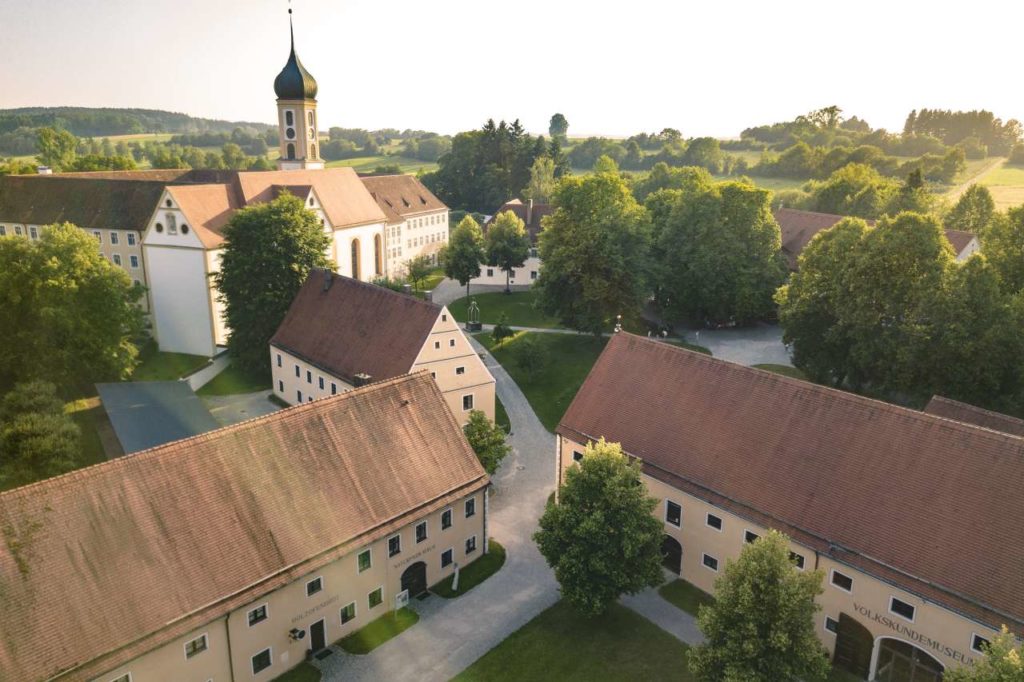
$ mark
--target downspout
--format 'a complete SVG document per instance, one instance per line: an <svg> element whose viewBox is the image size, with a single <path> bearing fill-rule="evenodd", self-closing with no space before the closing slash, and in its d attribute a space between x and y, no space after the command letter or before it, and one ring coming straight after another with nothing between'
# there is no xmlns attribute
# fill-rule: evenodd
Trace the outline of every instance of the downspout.
<svg viewBox="0 0 1024 682"><path fill-rule="evenodd" d="M229 671L230 678L233 682L235 679L233 667L233 657L231 644L230 625L231 610L225 616L225 627L228 653Z"/></svg>
<svg viewBox="0 0 1024 682"><path fill-rule="evenodd" d="M561 464L562 450L562 439L560 435L556 434L556 456L555 460L556 468L556 477L555 502L557 503L559 499L559 493L562 482L562 468Z"/></svg>
<svg viewBox="0 0 1024 682"><path fill-rule="evenodd" d="M486 555L489 550L488 519L489 509L489 496L493 484L489 483L488 484L484 491L483 536L483 554Z"/></svg>

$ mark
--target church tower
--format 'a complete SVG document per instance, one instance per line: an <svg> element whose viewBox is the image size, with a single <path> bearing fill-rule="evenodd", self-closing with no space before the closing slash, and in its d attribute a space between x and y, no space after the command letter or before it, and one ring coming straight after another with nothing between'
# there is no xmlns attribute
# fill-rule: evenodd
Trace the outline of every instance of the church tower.
<svg viewBox="0 0 1024 682"><path fill-rule="evenodd" d="M322 169L325 165L319 155L317 129L318 122L316 108L317 82L297 58L294 45L294 30L292 26L291 9L288 10L291 36L291 50L287 63L274 81L279 121L280 156L277 167L282 170L307 169Z"/></svg>

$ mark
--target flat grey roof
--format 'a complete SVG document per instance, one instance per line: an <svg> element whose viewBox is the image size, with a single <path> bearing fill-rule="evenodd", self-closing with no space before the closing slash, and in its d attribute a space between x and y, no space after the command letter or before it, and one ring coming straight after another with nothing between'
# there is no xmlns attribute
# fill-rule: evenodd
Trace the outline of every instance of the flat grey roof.
<svg viewBox="0 0 1024 682"><path fill-rule="evenodd" d="M150 382L135 382L101 383L96 385L101 400L126 455L219 428L218 424L202 402L185 381L154 381Z"/></svg>

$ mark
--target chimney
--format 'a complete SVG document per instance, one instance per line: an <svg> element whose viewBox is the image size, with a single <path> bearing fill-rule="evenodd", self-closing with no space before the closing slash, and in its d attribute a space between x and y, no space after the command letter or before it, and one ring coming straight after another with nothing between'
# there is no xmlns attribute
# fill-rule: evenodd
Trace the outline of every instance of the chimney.
<svg viewBox="0 0 1024 682"><path fill-rule="evenodd" d="M325 270L324 273L323 290L324 292L328 291L332 284L332 274L330 270Z"/></svg>
<svg viewBox="0 0 1024 682"><path fill-rule="evenodd" d="M526 218L525 222L528 229L532 225L532 217L534 202L532 198L530 198L527 203L526 210Z"/></svg>
<svg viewBox="0 0 1024 682"><path fill-rule="evenodd" d="M39 165L41 166L37 166L37 174L44 175L48 175L53 173L51 167Z"/></svg>
<svg viewBox="0 0 1024 682"><path fill-rule="evenodd" d="M359 373L353 376L354 382L354 387L356 388L364 386L372 382L372 377L365 373Z"/></svg>

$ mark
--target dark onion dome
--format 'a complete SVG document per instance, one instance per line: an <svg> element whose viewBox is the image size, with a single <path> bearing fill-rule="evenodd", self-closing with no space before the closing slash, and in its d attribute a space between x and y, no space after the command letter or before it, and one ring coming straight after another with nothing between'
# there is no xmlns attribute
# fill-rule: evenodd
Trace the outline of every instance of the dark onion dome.
<svg viewBox="0 0 1024 682"><path fill-rule="evenodd" d="M287 63L275 79L274 88L278 99L287 100L294 100L315 99L318 91L317 83L313 77L305 68L297 57L294 46L294 32L291 28L291 50Z"/></svg>

